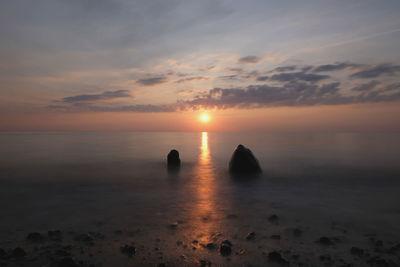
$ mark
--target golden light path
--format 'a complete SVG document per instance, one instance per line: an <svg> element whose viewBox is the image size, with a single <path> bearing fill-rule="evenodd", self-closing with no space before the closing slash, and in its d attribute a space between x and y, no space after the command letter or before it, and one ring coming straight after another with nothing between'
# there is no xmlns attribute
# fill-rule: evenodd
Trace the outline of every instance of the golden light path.
<svg viewBox="0 0 400 267"><path fill-rule="evenodd" d="M200 243L206 243L211 242L216 230L215 219L216 208L215 201L216 184L215 181L215 170L211 158L208 143L208 132L201 132L201 142L200 153L198 161L198 167L196 171L196 178L194 191L196 192L196 203L192 211L193 216L196 220L193 233L199 242Z"/></svg>

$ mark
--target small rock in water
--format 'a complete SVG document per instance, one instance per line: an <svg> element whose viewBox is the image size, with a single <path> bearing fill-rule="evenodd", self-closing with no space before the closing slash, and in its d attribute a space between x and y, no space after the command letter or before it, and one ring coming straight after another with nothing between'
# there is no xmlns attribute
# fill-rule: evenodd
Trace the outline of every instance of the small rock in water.
<svg viewBox="0 0 400 267"><path fill-rule="evenodd" d="M49 230L48 233L49 240L50 239L54 241L61 241L62 237L62 232L59 230L55 230L53 231Z"/></svg>
<svg viewBox="0 0 400 267"><path fill-rule="evenodd" d="M330 238L326 237L320 237L316 242L322 245L333 245L333 241Z"/></svg>
<svg viewBox="0 0 400 267"><path fill-rule="evenodd" d="M247 240L254 240L256 235L255 232L252 232L248 233L248 235L246 237Z"/></svg>
<svg viewBox="0 0 400 267"><path fill-rule="evenodd" d="M273 251L269 253L268 256L269 261L274 262L281 264L286 265L289 263L287 260L282 257L280 253L276 251Z"/></svg>
<svg viewBox="0 0 400 267"><path fill-rule="evenodd" d="M211 262L205 259L201 259L200 261L199 259L199 264L197 264L201 267L208 267L212 266Z"/></svg>
<svg viewBox="0 0 400 267"><path fill-rule="evenodd" d="M367 263L372 266L389 266L386 260L380 257L381 256L376 256L371 258L367 261Z"/></svg>
<svg viewBox="0 0 400 267"><path fill-rule="evenodd" d="M268 221L272 223L277 223L279 218L276 214L272 214L274 215L269 216Z"/></svg>
<svg viewBox="0 0 400 267"><path fill-rule="evenodd" d="M213 243L209 243L206 245L206 249L207 248L211 250L215 249L216 247L217 246Z"/></svg>
<svg viewBox="0 0 400 267"><path fill-rule="evenodd" d="M8 256L5 250L1 248L0 249L0 259L7 259L8 257Z"/></svg>
<svg viewBox="0 0 400 267"><path fill-rule="evenodd" d="M229 163L229 171L232 173L260 173L261 169L257 159L255 157L251 151L251 150L240 144L239 144L235 150L233 154Z"/></svg>
<svg viewBox="0 0 400 267"><path fill-rule="evenodd" d="M26 241L27 240L31 242L39 242L43 240L43 236L39 233L38 232L34 232L27 235L29 236L26 237Z"/></svg>
<svg viewBox="0 0 400 267"><path fill-rule="evenodd" d="M364 254L364 250L357 247L352 247L350 250L351 254L355 255L360 256Z"/></svg>
<svg viewBox="0 0 400 267"><path fill-rule="evenodd" d="M298 237L302 235L302 231L300 229L296 228L294 229L293 230L293 235L296 237Z"/></svg>
<svg viewBox="0 0 400 267"><path fill-rule="evenodd" d="M227 256L231 254L232 248L231 249L232 245L232 244L229 240L226 240L222 241L222 242L220 246L220 254L223 256Z"/></svg>
<svg viewBox="0 0 400 267"><path fill-rule="evenodd" d="M130 256L128 257L132 257L136 252L136 248L130 245L125 245L121 247L120 248L121 253Z"/></svg>
<svg viewBox="0 0 400 267"><path fill-rule="evenodd" d="M168 226L172 229L176 229L178 226L178 222L173 222L175 223L172 223Z"/></svg>
<svg viewBox="0 0 400 267"><path fill-rule="evenodd" d="M387 253L391 254L395 254L396 252L400 251L400 243L397 244L393 246L389 249L388 248Z"/></svg>
<svg viewBox="0 0 400 267"><path fill-rule="evenodd" d="M23 248L18 247L14 249L12 253L12 256L16 258L20 258L26 256L26 254L25 250L21 249Z"/></svg>
<svg viewBox="0 0 400 267"><path fill-rule="evenodd" d="M73 238L77 241L84 242L93 242L93 237L89 234L80 234L74 237L76 238Z"/></svg>
<svg viewBox="0 0 400 267"><path fill-rule="evenodd" d="M173 149L172 149L167 156L167 159L168 167L173 167L177 168L180 167L181 161L179 156L179 152L177 150Z"/></svg>
<svg viewBox="0 0 400 267"><path fill-rule="evenodd" d="M58 265L56 266L61 267L77 267L80 265L75 262L74 258L70 257L64 257L66 258L62 258L59 262L58 260Z"/></svg>

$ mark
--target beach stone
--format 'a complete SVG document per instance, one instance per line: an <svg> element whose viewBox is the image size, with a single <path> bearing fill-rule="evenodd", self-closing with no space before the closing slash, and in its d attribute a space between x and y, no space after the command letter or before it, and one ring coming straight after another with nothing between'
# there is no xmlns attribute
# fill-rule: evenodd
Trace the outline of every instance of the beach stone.
<svg viewBox="0 0 400 267"><path fill-rule="evenodd" d="M248 235L246 237L247 240L254 240L256 236L255 232L252 232L248 233Z"/></svg>
<svg viewBox="0 0 400 267"><path fill-rule="evenodd" d="M227 256L231 254L232 248L231 249L232 245L232 244L229 240L225 240L221 242L220 249L220 254L223 256Z"/></svg>
<svg viewBox="0 0 400 267"><path fill-rule="evenodd" d="M174 149L170 151L167 156L167 162L169 167L179 167L181 163L180 157L179 156L179 152L176 150Z"/></svg>
<svg viewBox="0 0 400 267"><path fill-rule="evenodd" d="M296 228L294 229L293 230L293 235L296 237L298 237L302 235L302 231L300 229Z"/></svg>
<svg viewBox="0 0 400 267"><path fill-rule="evenodd" d="M201 267L207 267L212 266L212 263L209 261L205 259L200 259L198 263L200 264L197 264Z"/></svg>
<svg viewBox="0 0 400 267"><path fill-rule="evenodd" d="M62 232L59 230L53 230L55 231L49 230L48 233L49 240L50 239L54 241L61 241L62 237Z"/></svg>
<svg viewBox="0 0 400 267"><path fill-rule="evenodd" d="M206 249L207 248L211 250L215 249L216 247L217 246L213 243L209 243L206 245Z"/></svg>
<svg viewBox="0 0 400 267"><path fill-rule="evenodd" d="M316 242L322 245L333 245L333 241L330 238L326 237L320 237Z"/></svg>
<svg viewBox="0 0 400 267"><path fill-rule="evenodd" d="M93 242L94 239L93 238L90 234L80 234L74 237L76 238L73 238L77 241L84 242Z"/></svg>
<svg viewBox="0 0 400 267"><path fill-rule="evenodd" d="M121 247L120 248L121 253L130 256L128 257L132 257L136 252L136 248L130 245L125 245Z"/></svg>
<svg viewBox="0 0 400 267"><path fill-rule="evenodd" d="M233 173L260 173L261 171L258 161L255 157L251 151L251 150L240 144L239 144L233 153L229 163L229 171Z"/></svg>
<svg viewBox="0 0 400 267"><path fill-rule="evenodd" d="M8 257L8 256L5 250L1 248L0 249L0 259L7 259Z"/></svg>
<svg viewBox="0 0 400 267"><path fill-rule="evenodd" d="M43 236L40 233L36 232L32 232L27 235L26 240L32 242L39 242L43 240Z"/></svg>
<svg viewBox="0 0 400 267"><path fill-rule="evenodd" d="M20 258L25 256L27 255L24 249L23 249L19 247L15 248L12 252L12 256L16 258Z"/></svg>
<svg viewBox="0 0 400 267"><path fill-rule="evenodd" d="M351 254L355 255L360 256L364 254L364 250L357 247L351 247L350 251L351 253Z"/></svg>
<svg viewBox="0 0 400 267"><path fill-rule="evenodd" d="M272 215L268 217L268 221L272 223L277 223L279 219L279 217L275 214Z"/></svg>
<svg viewBox="0 0 400 267"><path fill-rule="evenodd" d="M287 265L290 263L287 260L282 257L280 253L276 251L271 251L273 252L269 252L268 256L268 260L272 262L278 263L282 265Z"/></svg>
<svg viewBox="0 0 400 267"><path fill-rule="evenodd" d="M58 261L58 265L56 266L61 267L78 267L79 265L75 262L74 258L70 257L65 257Z"/></svg>

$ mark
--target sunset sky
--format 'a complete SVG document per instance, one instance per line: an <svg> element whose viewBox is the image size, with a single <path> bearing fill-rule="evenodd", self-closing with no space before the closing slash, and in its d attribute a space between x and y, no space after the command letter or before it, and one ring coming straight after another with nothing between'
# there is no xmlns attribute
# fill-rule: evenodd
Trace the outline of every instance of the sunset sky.
<svg viewBox="0 0 400 267"><path fill-rule="evenodd" d="M0 131L68 131L72 130L149 131L250 131L385 132L400 131L400 1L320 1L272 1L204 0L200 1L176 0L141 1L133 0L3 0L0 4ZM205 122L200 119L206 113L210 119Z"/></svg>

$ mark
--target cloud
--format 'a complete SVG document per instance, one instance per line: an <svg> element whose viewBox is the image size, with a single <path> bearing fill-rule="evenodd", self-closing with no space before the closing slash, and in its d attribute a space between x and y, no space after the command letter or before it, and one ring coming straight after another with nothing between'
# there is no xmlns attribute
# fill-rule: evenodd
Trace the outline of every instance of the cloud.
<svg viewBox="0 0 400 267"><path fill-rule="evenodd" d="M257 76L257 81L265 81L270 77L266 76L259 76L258 78Z"/></svg>
<svg viewBox="0 0 400 267"><path fill-rule="evenodd" d="M295 81L298 80L312 82L317 82L326 79L330 78L331 77L327 75L311 74L303 72L294 72L290 73L283 73L275 74L271 76L271 80L283 82Z"/></svg>
<svg viewBox="0 0 400 267"><path fill-rule="evenodd" d="M374 80L370 82L365 84L358 85L356 86L351 89L353 91L368 91L374 89L379 83L380 85L380 82L375 80Z"/></svg>
<svg viewBox="0 0 400 267"><path fill-rule="evenodd" d="M92 105L87 106L87 109L91 111L100 112L144 112L142 113L151 112L172 112L176 111L175 105L159 105L146 104L142 105L137 105L117 106L113 107L95 106L90 106Z"/></svg>
<svg viewBox="0 0 400 267"><path fill-rule="evenodd" d="M216 88L209 90L207 94L203 95L197 95L194 99L186 101L180 101L179 105L181 109L214 109L241 108L245 109L282 106L302 106L325 105L336 105L351 104L371 102L384 102L400 100L400 83L390 85L380 90L376 90L369 92L360 92L354 95L343 94L340 87L340 83L336 82L319 85L294 81L281 86L257 85L253 85L243 88ZM392 94L388 94L389 90Z"/></svg>
<svg viewBox="0 0 400 267"><path fill-rule="evenodd" d="M400 72L400 65L384 64L381 64L370 67L369 67L361 71L355 73L351 75L351 77L356 78L375 78L384 75L388 75L392 76L396 74L396 72Z"/></svg>
<svg viewBox="0 0 400 267"><path fill-rule="evenodd" d="M239 63L252 64L258 63L260 60L260 58L256 56L247 56L239 58Z"/></svg>
<svg viewBox="0 0 400 267"><path fill-rule="evenodd" d="M166 77L160 76L161 77L144 78L137 80L136 82L142 85L147 86L152 86L158 84L164 83L168 81L167 80Z"/></svg>
<svg viewBox="0 0 400 267"><path fill-rule="evenodd" d="M129 91L127 90L119 90L115 91L106 91L100 94L85 94L67 97L62 98L61 102L71 103L78 102L89 102L103 100L108 100L117 98L121 98L132 97L129 93Z"/></svg>
<svg viewBox="0 0 400 267"><path fill-rule="evenodd" d="M358 67L363 65L359 64L356 64L344 62L340 63L330 64L321 65L314 67L314 72L321 72L336 71L345 69L349 68L353 68Z"/></svg>
<svg viewBox="0 0 400 267"><path fill-rule="evenodd" d="M195 80L207 80L210 78L203 76L198 76L194 77L191 77L180 79L174 82L177 83L182 83Z"/></svg>
<svg viewBox="0 0 400 267"><path fill-rule="evenodd" d="M278 67L272 70L271 72L273 71L277 72L281 72L292 71L296 70L297 67L293 65L289 66L286 66Z"/></svg>

